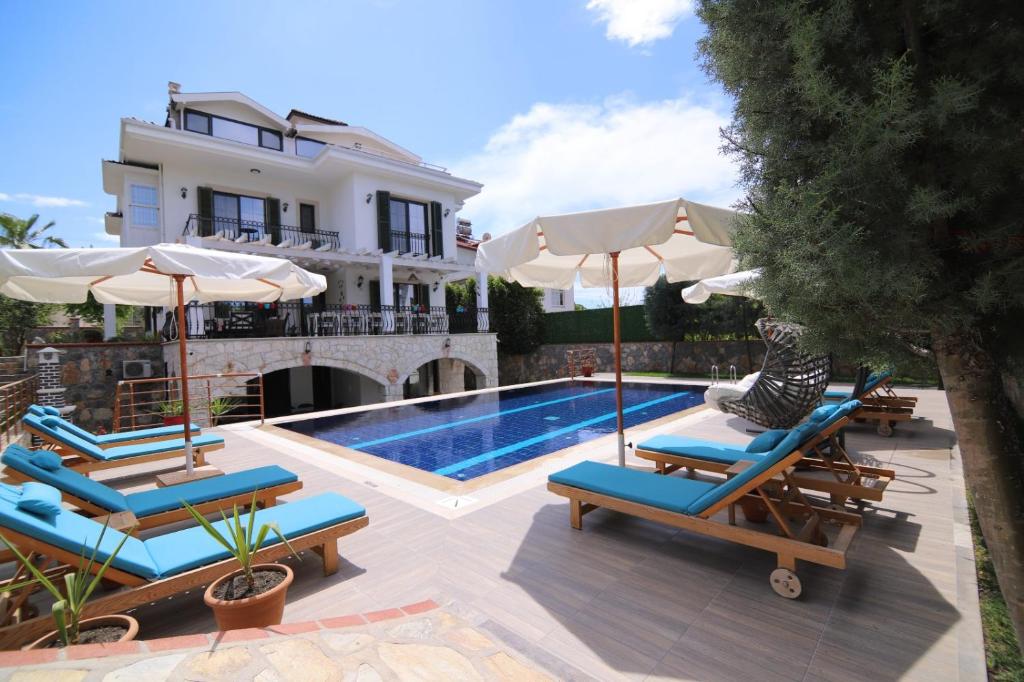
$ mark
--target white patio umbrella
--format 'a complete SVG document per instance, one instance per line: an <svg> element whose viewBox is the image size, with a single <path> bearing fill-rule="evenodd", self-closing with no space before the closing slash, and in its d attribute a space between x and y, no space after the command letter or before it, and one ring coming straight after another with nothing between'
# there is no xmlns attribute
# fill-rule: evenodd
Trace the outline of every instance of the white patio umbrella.
<svg viewBox="0 0 1024 682"><path fill-rule="evenodd" d="M193 465L189 407L185 305L192 301L205 303L219 301L271 302L312 296L326 290L326 277L305 270L284 259L211 250L178 244L161 244L136 248L0 249L0 294L16 299L44 303L84 303L90 291L99 303L171 307L177 307L181 380L187 472L191 474Z"/></svg>
<svg viewBox="0 0 1024 682"><path fill-rule="evenodd" d="M684 301L693 304L701 304L707 301L712 294L751 297L750 284L755 281L762 275L759 269L731 273L715 277L704 279L682 290L681 294Z"/></svg>
<svg viewBox="0 0 1024 682"><path fill-rule="evenodd" d="M583 287L611 287L613 291L613 334L615 353L617 423L620 466L626 463L621 378L621 336L619 312L619 286L648 286L656 282L662 271L671 282L704 278L732 272L736 267L731 244L732 223L737 212L678 199L656 203L536 218L520 228L479 245L476 260L476 270L497 274L526 286L565 289L572 288L578 276Z"/></svg>

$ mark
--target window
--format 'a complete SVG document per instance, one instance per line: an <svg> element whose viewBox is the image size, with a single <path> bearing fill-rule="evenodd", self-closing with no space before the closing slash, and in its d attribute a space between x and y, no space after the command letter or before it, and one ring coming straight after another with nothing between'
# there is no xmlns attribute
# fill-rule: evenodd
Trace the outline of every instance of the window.
<svg viewBox="0 0 1024 682"><path fill-rule="evenodd" d="M559 307L565 307L565 290L557 290L555 293L555 304Z"/></svg>
<svg viewBox="0 0 1024 682"><path fill-rule="evenodd" d="M326 144L318 141L300 137L295 137L296 155L307 158L311 158L317 156Z"/></svg>
<svg viewBox="0 0 1024 682"><path fill-rule="evenodd" d="M130 213L132 225L140 227L159 227L159 205L157 188L155 186L132 184L130 188Z"/></svg>
<svg viewBox="0 0 1024 682"><path fill-rule="evenodd" d="M185 129L189 131L260 147L282 151L282 136L280 132L254 125L222 117L195 111L187 110L185 114Z"/></svg>
<svg viewBox="0 0 1024 682"><path fill-rule="evenodd" d="M390 222L395 244L400 250L409 253L427 253L427 204L407 200L390 198Z"/></svg>

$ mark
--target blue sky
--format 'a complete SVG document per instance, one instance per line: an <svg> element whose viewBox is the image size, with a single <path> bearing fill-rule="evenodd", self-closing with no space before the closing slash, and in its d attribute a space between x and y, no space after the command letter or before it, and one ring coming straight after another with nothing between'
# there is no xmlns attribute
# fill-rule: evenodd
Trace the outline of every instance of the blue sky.
<svg viewBox="0 0 1024 682"><path fill-rule="evenodd" d="M57 221L57 232L76 245L104 245L102 214L114 204L101 190L100 159L117 157L118 119L123 116L163 121L167 80L182 82L184 91L239 90L282 115L295 108L365 126L457 174L486 183L485 191L462 210L477 232L502 233L538 215L679 196L726 205L738 198L733 165L718 152L717 128L728 120L729 102L698 68L695 42L703 30L687 0L531 0L508 3L465 0L383 0L359 2L176 2L172 3L76 2L29 3L0 0L9 31L5 37L0 123L8 134L0 160L0 211ZM599 303L600 291L585 297Z"/></svg>

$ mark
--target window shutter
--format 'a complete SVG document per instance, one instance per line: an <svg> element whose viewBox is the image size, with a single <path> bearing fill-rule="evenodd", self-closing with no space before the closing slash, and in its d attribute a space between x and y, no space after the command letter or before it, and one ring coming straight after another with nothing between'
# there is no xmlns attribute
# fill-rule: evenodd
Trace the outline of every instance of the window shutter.
<svg viewBox="0 0 1024 682"><path fill-rule="evenodd" d="M430 218L431 222L430 253L431 256L444 256L443 233L443 224L442 207L439 202L430 202Z"/></svg>
<svg viewBox="0 0 1024 682"><path fill-rule="evenodd" d="M212 236L213 232L213 226L212 222L213 214L213 193L211 188L207 187L197 187L197 193L198 211L199 215L198 224L198 234L203 237Z"/></svg>
<svg viewBox="0 0 1024 682"><path fill-rule="evenodd" d="M391 236L390 205L390 193L386 191L377 191L376 195L377 205L378 239L379 247L386 253L392 251Z"/></svg>
<svg viewBox="0 0 1024 682"><path fill-rule="evenodd" d="M272 243L277 244L281 242L280 233L280 199L268 197L265 201L265 219L266 229L270 236Z"/></svg>

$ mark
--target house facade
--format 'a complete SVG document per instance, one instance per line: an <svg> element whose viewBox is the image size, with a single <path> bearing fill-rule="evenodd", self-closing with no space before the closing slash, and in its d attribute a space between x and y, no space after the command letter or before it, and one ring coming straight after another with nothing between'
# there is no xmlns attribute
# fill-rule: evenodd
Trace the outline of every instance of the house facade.
<svg viewBox="0 0 1024 682"><path fill-rule="evenodd" d="M123 247L179 241L204 248L283 257L327 277L328 289L314 299L259 305L230 302L189 306L187 334L194 344L192 372L261 371L267 393L277 396L268 413L324 409L497 385L496 341L488 326L486 287L482 287L474 310L447 310L444 284L481 275L458 257L457 216L465 200L480 192L482 184L455 176L368 129L294 110L282 117L240 93L185 93L171 82L166 120L161 124L122 118L118 159L102 162L104 191L116 197L117 207L104 218L107 233L118 236ZM156 322L167 336L177 336L172 320ZM168 371L175 372L176 358L168 352Z"/></svg>

